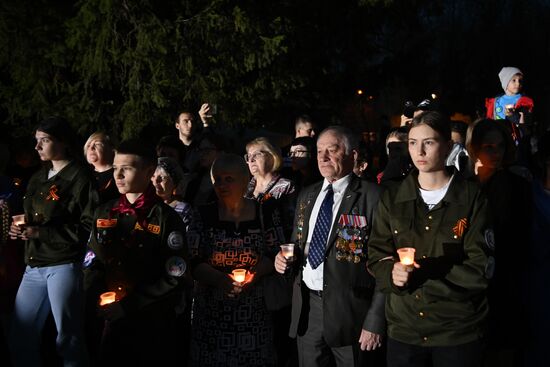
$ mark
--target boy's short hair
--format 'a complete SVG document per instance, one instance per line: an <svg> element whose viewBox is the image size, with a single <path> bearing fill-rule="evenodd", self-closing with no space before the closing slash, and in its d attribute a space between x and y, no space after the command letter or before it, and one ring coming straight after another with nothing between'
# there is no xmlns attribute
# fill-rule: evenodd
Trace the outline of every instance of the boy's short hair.
<svg viewBox="0 0 550 367"><path fill-rule="evenodd" d="M135 155L141 158L141 159L146 166L156 166L157 160L156 152L153 146L149 144L145 141L140 139L132 139L123 141L119 144L116 150L116 154L122 154Z"/></svg>

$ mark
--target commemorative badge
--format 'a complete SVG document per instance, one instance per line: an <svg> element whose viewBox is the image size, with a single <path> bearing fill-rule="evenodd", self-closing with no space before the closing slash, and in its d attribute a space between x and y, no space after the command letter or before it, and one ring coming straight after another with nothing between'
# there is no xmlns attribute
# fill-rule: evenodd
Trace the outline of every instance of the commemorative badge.
<svg viewBox="0 0 550 367"><path fill-rule="evenodd" d="M353 214L342 214L339 219L338 224L336 244L336 259L339 261L346 261L352 263L359 263L361 259L366 257L366 242L368 238L367 231L367 220L365 216Z"/></svg>
<svg viewBox="0 0 550 367"><path fill-rule="evenodd" d="M175 277L180 277L185 273L187 265L184 259L180 257L174 256L168 259L166 263L166 270L168 274L169 275Z"/></svg>
<svg viewBox="0 0 550 367"><path fill-rule="evenodd" d="M182 233L178 231L174 231L169 234L167 241L168 247L174 250L179 250L183 248L184 242Z"/></svg>

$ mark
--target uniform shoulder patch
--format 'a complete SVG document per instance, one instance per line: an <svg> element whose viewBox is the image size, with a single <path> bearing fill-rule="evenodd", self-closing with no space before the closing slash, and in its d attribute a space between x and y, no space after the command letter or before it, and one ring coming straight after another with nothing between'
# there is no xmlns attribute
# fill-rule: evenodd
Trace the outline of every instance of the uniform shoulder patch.
<svg viewBox="0 0 550 367"><path fill-rule="evenodd" d="M161 230L161 227L159 225L149 224L148 223L147 230L150 232L154 234L159 234Z"/></svg>
<svg viewBox="0 0 550 367"><path fill-rule="evenodd" d="M84 268L86 268L90 266L96 256L96 255L93 251L89 250L86 254L84 258L83 265Z"/></svg>
<svg viewBox="0 0 550 367"><path fill-rule="evenodd" d="M172 231L169 235L167 241L167 243L168 247L174 250L179 250L183 248L184 243L184 239L182 233L179 231Z"/></svg>
<svg viewBox="0 0 550 367"><path fill-rule="evenodd" d="M180 277L185 273L187 265L185 261L182 257L174 256L168 259L166 263L166 270L168 274L169 275L175 277Z"/></svg>
<svg viewBox="0 0 550 367"><path fill-rule="evenodd" d="M117 224L117 219L97 219L96 223L96 227L99 228L111 228L116 226Z"/></svg>

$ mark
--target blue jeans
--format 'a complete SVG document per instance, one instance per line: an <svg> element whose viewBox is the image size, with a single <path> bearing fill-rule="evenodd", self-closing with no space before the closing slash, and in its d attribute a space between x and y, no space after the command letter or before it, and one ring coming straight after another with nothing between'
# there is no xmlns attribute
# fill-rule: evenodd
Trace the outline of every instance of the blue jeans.
<svg viewBox="0 0 550 367"><path fill-rule="evenodd" d="M56 343L58 352L64 361L64 366L88 366L88 361L83 330L83 311L82 272L79 264L64 264L60 265L34 268L27 266L16 297L12 326L10 332L10 346L14 366L41 366L40 346L41 342L41 333L47 317L51 309L57 329L57 338Z"/></svg>

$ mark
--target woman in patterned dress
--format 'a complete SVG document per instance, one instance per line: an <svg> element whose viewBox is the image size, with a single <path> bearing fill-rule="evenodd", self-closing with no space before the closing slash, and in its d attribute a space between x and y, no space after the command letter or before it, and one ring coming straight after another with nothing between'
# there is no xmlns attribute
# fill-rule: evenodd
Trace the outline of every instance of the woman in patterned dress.
<svg viewBox="0 0 550 367"><path fill-rule="evenodd" d="M244 198L248 182L248 170L243 158L230 154L224 154L212 164L211 175L217 197L217 202L200 207L188 234L189 246L193 255L192 273L197 283L193 308L192 333L192 366L273 366L276 362L273 346L272 321L264 301L262 284L259 280L264 276L273 272L272 260L282 242L280 216L266 212L262 214L256 201ZM243 283L236 282L232 277L232 271L239 268L245 268L249 273Z"/></svg>

